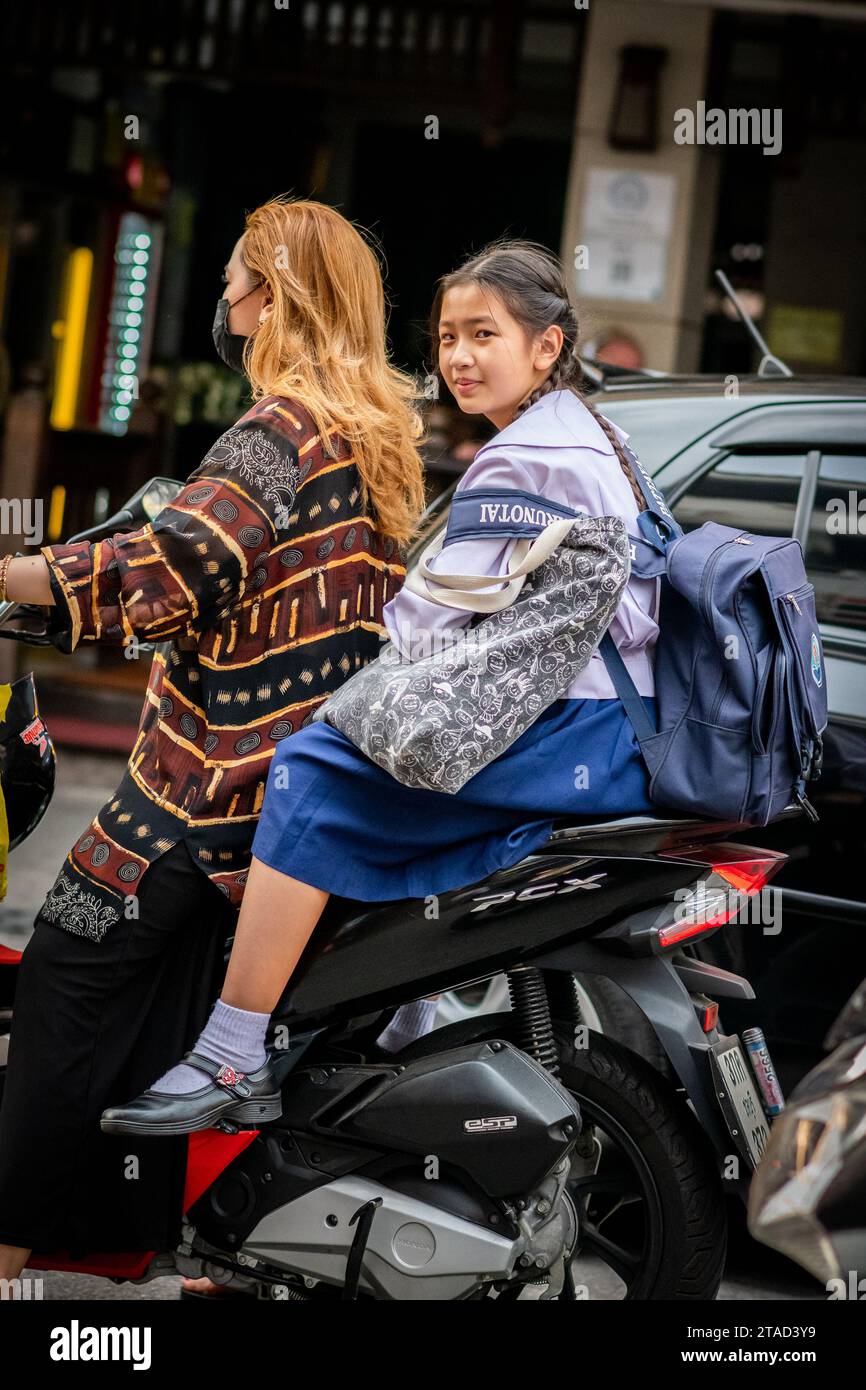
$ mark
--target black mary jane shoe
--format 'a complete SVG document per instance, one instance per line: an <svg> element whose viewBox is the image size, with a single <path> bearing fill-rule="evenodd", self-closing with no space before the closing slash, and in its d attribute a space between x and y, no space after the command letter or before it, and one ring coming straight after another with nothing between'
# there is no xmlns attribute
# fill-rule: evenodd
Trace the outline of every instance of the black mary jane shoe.
<svg viewBox="0 0 866 1390"><path fill-rule="evenodd" d="M184 1055L182 1062L208 1074L213 1079L200 1090L174 1095L149 1089L127 1104L109 1107L102 1112L100 1127L103 1132L139 1135L181 1135L213 1127L235 1134L241 1127L259 1127L282 1116L282 1102L280 1087L272 1070L270 1057L256 1072L245 1074L191 1051Z"/></svg>

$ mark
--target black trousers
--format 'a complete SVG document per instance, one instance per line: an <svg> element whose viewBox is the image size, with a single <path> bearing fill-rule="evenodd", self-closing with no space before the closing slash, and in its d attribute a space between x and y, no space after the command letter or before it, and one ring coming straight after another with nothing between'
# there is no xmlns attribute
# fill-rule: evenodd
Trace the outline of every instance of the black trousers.
<svg viewBox="0 0 866 1390"><path fill-rule="evenodd" d="M142 1137L102 1134L98 1119L107 1105L127 1102L149 1086L195 1043L223 983L227 940L237 923L237 912L194 862L182 841L150 865L139 890L139 917L117 921L99 943L72 934L39 916L23 953L14 1002L7 1072L0 1108L0 1243L32 1248L37 1255L67 1251L74 1259L95 1251L172 1250L180 1238L188 1137Z"/></svg>

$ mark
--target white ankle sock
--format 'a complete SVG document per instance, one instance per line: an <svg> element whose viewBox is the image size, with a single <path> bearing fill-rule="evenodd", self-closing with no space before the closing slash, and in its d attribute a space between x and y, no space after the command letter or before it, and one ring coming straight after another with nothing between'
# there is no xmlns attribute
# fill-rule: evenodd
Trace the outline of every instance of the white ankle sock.
<svg viewBox="0 0 866 1390"><path fill-rule="evenodd" d="M192 1049L218 1063L226 1063L239 1072L246 1074L258 1070L267 1060L264 1041L271 1014L241 1010L228 1005L218 998L205 1027ZM209 1081L204 1072L180 1062L158 1079L149 1089L169 1094L182 1094L202 1089Z"/></svg>
<svg viewBox="0 0 866 1390"><path fill-rule="evenodd" d="M409 1043L427 1034L433 1028L439 1000L421 999L400 1007L391 1021L376 1040L377 1045L385 1051L396 1052Z"/></svg>

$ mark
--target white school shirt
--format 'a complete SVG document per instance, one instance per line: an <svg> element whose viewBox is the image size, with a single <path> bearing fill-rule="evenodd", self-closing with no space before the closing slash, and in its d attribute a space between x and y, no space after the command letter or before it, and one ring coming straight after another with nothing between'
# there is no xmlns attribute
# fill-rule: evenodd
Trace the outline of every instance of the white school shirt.
<svg viewBox="0 0 866 1390"><path fill-rule="evenodd" d="M455 492L492 488L520 489L593 516L609 515L622 517L630 535L640 535L637 526L638 507L614 448L590 410L569 390L559 390L545 395L483 446L458 482ZM608 629L641 696L654 696L653 658L659 629L657 623L660 580L630 577ZM417 646L415 634L458 630L473 619L471 612L449 608L402 588L383 608L383 619L395 648L408 660L413 650L423 654L438 649L429 639ZM518 538L493 537L450 542L429 564L438 573L503 575ZM616 699L616 691L598 650L560 698L571 699ZM610 421L619 440L627 441L630 436ZM501 585L492 585L482 592L500 591Z"/></svg>

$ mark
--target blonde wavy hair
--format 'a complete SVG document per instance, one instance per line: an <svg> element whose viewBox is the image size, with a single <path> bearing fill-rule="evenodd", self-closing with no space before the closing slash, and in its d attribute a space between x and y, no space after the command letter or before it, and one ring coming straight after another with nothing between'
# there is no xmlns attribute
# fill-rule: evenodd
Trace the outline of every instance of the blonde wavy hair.
<svg viewBox="0 0 866 1390"><path fill-rule="evenodd" d="M247 215L240 256L253 279L260 277L272 294L273 310L248 339L243 356L255 400L271 394L295 399L307 408L324 443L331 432L349 441L361 480L365 505L372 504L379 527L402 548L414 536L425 501L423 466L417 445L423 442L423 423L415 403L422 395L415 379L390 363L385 338L385 295L377 256L356 228L332 206L284 195L270 200Z"/></svg>

